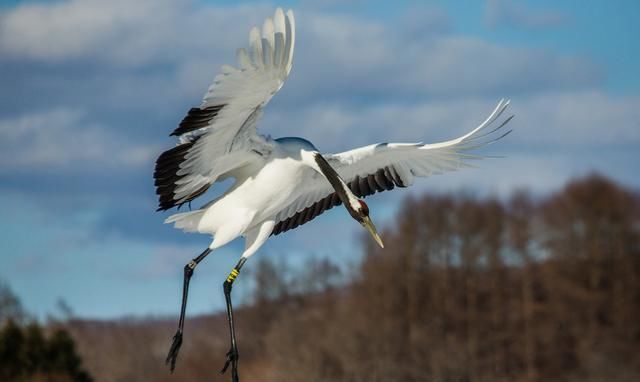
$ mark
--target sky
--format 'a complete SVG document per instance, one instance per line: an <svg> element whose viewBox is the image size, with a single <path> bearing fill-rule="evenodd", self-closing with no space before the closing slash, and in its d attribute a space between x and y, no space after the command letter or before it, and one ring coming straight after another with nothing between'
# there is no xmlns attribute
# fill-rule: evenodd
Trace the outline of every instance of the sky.
<svg viewBox="0 0 640 382"><path fill-rule="evenodd" d="M539 195L554 191L571 179L597 171L629 187L640 189L640 77L638 70L640 51L637 1L395 1L213 1L181 0L0 1L0 200L0 278L18 294L27 310L40 318L55 312L61 298L81 317L94 318L178 314L183 265L209 245L210 236L183 233L162 223L170 213L157 213L152 175L155 157L176 143L169 135L189 108L197 105L222 64L235 64L235 50L248 44L248 31L281 6L295 10L297 29L294 65L286 84L266 108L259 130L274 137L301 136L311 140L321 151L336 152L375 142L434 142L457 137L481 123L501 98L510 98L513 134L480 152L503 157L477 162L478 168L417 180L413 188L380 194L367 199L377 227L389 226L406 196L430 192L460 192L500 197L524 187ZM339 207L295 230L270 239L242 270L246 274L261 256L302 264L310 257L329 257L348 269L360 259L361 228ZM238 240L212 253L197 269L190 288L189 314L200 314L223 309L222 281L240 256L244 243ZM252 285L240 277L233 292L246 300ZM228 182L213 190L209 197L223 191Z"/></svg>

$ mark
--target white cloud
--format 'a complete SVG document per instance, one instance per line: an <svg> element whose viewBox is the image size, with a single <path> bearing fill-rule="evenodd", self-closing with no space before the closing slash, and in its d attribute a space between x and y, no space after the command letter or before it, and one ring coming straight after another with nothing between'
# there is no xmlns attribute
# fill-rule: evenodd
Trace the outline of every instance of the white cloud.
<svg viewBox="0 0 640 382"><path fill-rule="evenodd" d="M523 144L538 145L555 145L559 148L573 148L580 147L592 149L602 149L619 145L640 145L640 96L614 96L598 91L581 91L583 92L547 93L525 98L521 101L517 100L512 107L518 118L515 124L519 130L514 139Z"/></svg>
<svg viewBox="0 0 640 382"><path fill-rule="evenodd" d="M72 109L57 109L9 118L0 119L0 134L3 138L0 144L0 168L20 173L32 168L56 168L73 166L82 167L93 165L110 166L124 166L138 167L150 162L159 148L140 145L126 141L126 137L120 137L111 132L107 128L92 121L83 111Z"/></svg>
<svg viewBox="0 0 640 382"><path fill-rule="evenodd" d="M559 55L539 50L502 46L471 37L451 36L437 40L433 45L421 50L421 54L417 55L410 74L402 77L402 85L424 87L428 93L457 95L473 93L477 94L491 92L533 92L543 90L579 87L592 84L599 79L598 69L587 61L572 57Z"/></svg>
<svg viewBox="0 0 640 382"><path fill-rule="evenodd" d="M503 46L475 38L456 36L446 33L448 23L446 15L436 8L421 8L386 22L336 13L326 13L320 9L302 9L297 14L298 33L293 79L288 91L295 91L295 98L373 95L434 96L511 91L529 92L543 88L563 89L592 85L600 80L599 68L583 59L544 51ZM171 0L153 1L149 0L129 1L68 0L43 4L25 4L6 11L0 18L0 52L9 57L53 63L63 63L81 59L90 60L93 64L129 68L150 68L168 64L171 72L151 78L172 89L196 88L202 94L220 65L233 62L235 49L246 44L249 27L262 22L274 10L267 5L223 7L189 1ZM129 73L118 71L110 74L125 78ZM141 75L138 70L131 75Z"/></svg>
<svg viewBox="0 0 640 382"><path fill-rule="evenodd" d="M252 21L257 22L259 13L265 14L263 7L227 7L201 6L191 0L144 0L134 1L68 0L45 3L26 3L10 9L0 16L0 52L11 56L51 62L61 62L67 60L93 58L124 66L137 66L153 62L181 59L183 54L204 51L208 53L217 48L233 49L226 34L238 36L241 31L246 35Z"/></svg>
<svg viewBox="0 0 640 382"><path fill-rule="evenodd" d="M586 59L543 50L502 45L478 38L447 33L416 33L412 27L391 22L387 23L344 15L312 13L302 15L298 18L300 29L292 80L285 91L295 93L295 99L327 97L357 98L368 97L443 97L504 93L529 93L555 89L572 89L589 87L599 84L602 76L598 66Z"/></svg>
<svg viewBox="0 0 640 382"><path fill-rule="evenodd" d="M499 45L482 39L449 34L442 27L447 18L436 9L420 9L439 33L416 33L415 28L403 24L409 16L386 23L311 8L297 13L298 41L293 76L266 112L262 131L277 136L294 135L307 136L323 150L336 151L379 141L438 141L458 136L480 123L501 96L513 97L516 133L509 138L509 144L570 146L638 142L638 97L612 97L592 89L600 73L589 61L551 52ZM222 62L232 62L235 47L243 45L250 25L258 24L273 10L267 5L224 7L175 0L127 2L123 1L71 0L40 4L29 3L5 10L0 25L0 51L19 59L70 62L79 57L103 59L110 70L96 70L103 79L88 87L76 87L86 103L103 105L105 100L117 112L119 106L159 114L183 99L196 99L203 93ZM150 163L160 148L127 140L128 123L108 123L92 120L89 107L67 105L0 120L0 132L5 135L2 167L67 166L76 163L141 166ZM169 70L153 70L164 62ZM77 91L71 85L64 92ZM67 80L55 82L59 88ZM179 114L168 125L179 121Z"/></svg>
<svg viewBox="0 0 640 382"><path fill-rule="evenodd" d="M555 27L566 25L569 20L568 16L558 11L547 9L541 9L528 6L522 3L517 3L511 0L487 0L485 10L485 19L490 26L507 26L516 28L531 29L535 29Z"/></svg>
<svg viewBox="0 0 640 382"><path fill-rule="evenodd" d="M133 2L115 1L109 2L86 0L72 0L59 2L23 4L9 11L2 16L1 45L4 52L38 59L57 60L99 52L104 48L105 43L115 42L120 36L122 32L146 18L154 19L148 16L152 10L149 2Z"/></svg>

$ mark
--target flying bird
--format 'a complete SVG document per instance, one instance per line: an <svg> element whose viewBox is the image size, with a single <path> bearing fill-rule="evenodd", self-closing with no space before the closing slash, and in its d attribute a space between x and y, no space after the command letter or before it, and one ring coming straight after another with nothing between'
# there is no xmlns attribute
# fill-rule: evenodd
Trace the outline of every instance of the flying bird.
<svg viewBox="0 0 640 382"><path fill-rule="evenodd" d="M488 118L477 127L459 138L433 144L411 143L379 143L335 154L322 153L307 139L296 137L272 138L258 133L256 126L266 104L280 90L291 70L295 43L295 24L293 12L278 8L272 18L267 18L261 31L255 27L249 33L249 50L239 49L236 54L239 67L223 66L206 93L200 107L191 108L171 135L178 137L177 145L161 154L157 160L154 175L160 210L168 210L190 202L205 193L212 184L231 178L236 180L221 196L192 211L177 213L167 218L165 222L185 231L213 235L211 245L185 265L180 318L166 361L173 372L183 338L184 322L190 280L197 265L212 251L241 236L245 238L245 248L238 262L223 283L231 343L222 372L231 366L233 380L238 382L238 351L235 335L231 295L232 286L246 261L273 235L281 234L308 222L332 207L342 204L352 218L365 228L382 248L383 244L370 217L369 208L362 198L379 192L411 186L416 177L424 177L470 166L470 161L484 157L470 152L495 141L510 133L502 129L512 117L501 117L510 102L501 100Z"/></svg>

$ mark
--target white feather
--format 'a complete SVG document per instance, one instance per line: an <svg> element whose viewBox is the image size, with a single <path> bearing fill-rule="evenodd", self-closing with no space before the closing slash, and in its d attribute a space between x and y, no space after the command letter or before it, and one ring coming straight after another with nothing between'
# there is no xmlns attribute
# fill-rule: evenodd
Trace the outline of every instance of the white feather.
<svg viewBox="0 0 640 382"><path fill-rule="evenodd" d="M285 53L286 60L285 67L285 75L288 75L291 69L293 61L293 57L295 42L295 22L294 15L292 10L288 10L286 14L286 18L285 22L286 30Z"/></svg>
<svg viewBox="0 0 640 382"><path fill-rule="evenodd" d="M424 177L456 170L463 167L471 167L469 160L481 159L486 156L469 154L468 150L479 148L505 136L510 130L504 133L500 131L506 124L502 123L495 129L485 132L503 113L510 102L501 100L488 118L477 127L461 137L451 140L434 144L404 143L375 144L358 148L337 154L323 154L347 184L357 177L365 178L386 167L390 167L398 176L405 187L412 186L415 177ZM277 216L287 218L311 206L334 191L323 178L306 181L303 192L313 197L302 195L297 199L303 203L294 203ZM510 121L511 117L507 117L504 122Z"/></svg>
<svg viewBox="0 0 640 382"><path fill-rule="evenodd" d="M262 38L261 40L259 29L255 27L251 29L249 39L252 50L252 59L256 67L259 68L263 67Z"/></svg>
<svg viewBox="0 0 640 382"><path fill-rule="evenodd" d="M179 202L202 187L218 180L221 176L247 164L258 157L254 152L268 152L271 146L256 130L257 119L262 112L255 112L265 106L273 96L282 86L291 68L291 55L293 51L293 43L294 25L292 21L293 14L290 10L285 16L282 10L277 9L273 19L267 18L263 25L262 32L256 27L252 28L249 34L250 55L244 48L237 51L237 61L240 69L227 65L223 66L203 98L201 108L212 106L225 105L209 125L196 131L189 132L179 137L181 143L189 142L197 136L201 137L189 151L177 174L183 177L178 183L174 199ZM239 157L234 152L242 153ZM278 49L276 53L276 40Z"/></svg>

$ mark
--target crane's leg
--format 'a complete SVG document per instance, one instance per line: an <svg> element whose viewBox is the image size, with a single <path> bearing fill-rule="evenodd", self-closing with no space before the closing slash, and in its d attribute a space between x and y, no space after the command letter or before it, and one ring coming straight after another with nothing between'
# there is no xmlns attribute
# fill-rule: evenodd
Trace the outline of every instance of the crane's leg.
<svg viewBox="0 0 640 382"><path fill-rule="evenodd" d="M166 359L165 363L170 366L171 373L175 369L175 365L180 347L181 347L183 333L187 299L190 280L196 267L213 249L208 248L184 266L183 291L180 316L177 331L173 338L173 341Z"/></svg>
<svg viewBox="0 0 640 382"><path fill-rule="evenodd" d="M230 332L231 344L230 350L226 354L227 359L220 373L224 373L231 364L232 367L232 380L235 382L239 380L237 367L239 356L237 347L233 317L233 312L231 298L232 285L239 274L240 270L246 261L246 257L242 257L233 269L223 284L223 289L225 297Z"/></svg>
<svg viewBox="0 0 640 382"><path fill-rule="evenodd" d="M230 349L227 353L227 358L221 372L224 373L231 364L232 382L239 382L238 369L238 364L239 356L236 339L231 298L231 292L233 283L238 276L242 267L248 258L256 252L264 243L271 233L275 225L275 221L268 221L256 228L246 233L245 250L240 259L223 284L223 289L225 297L226 303L231 343Z"/></svg>

